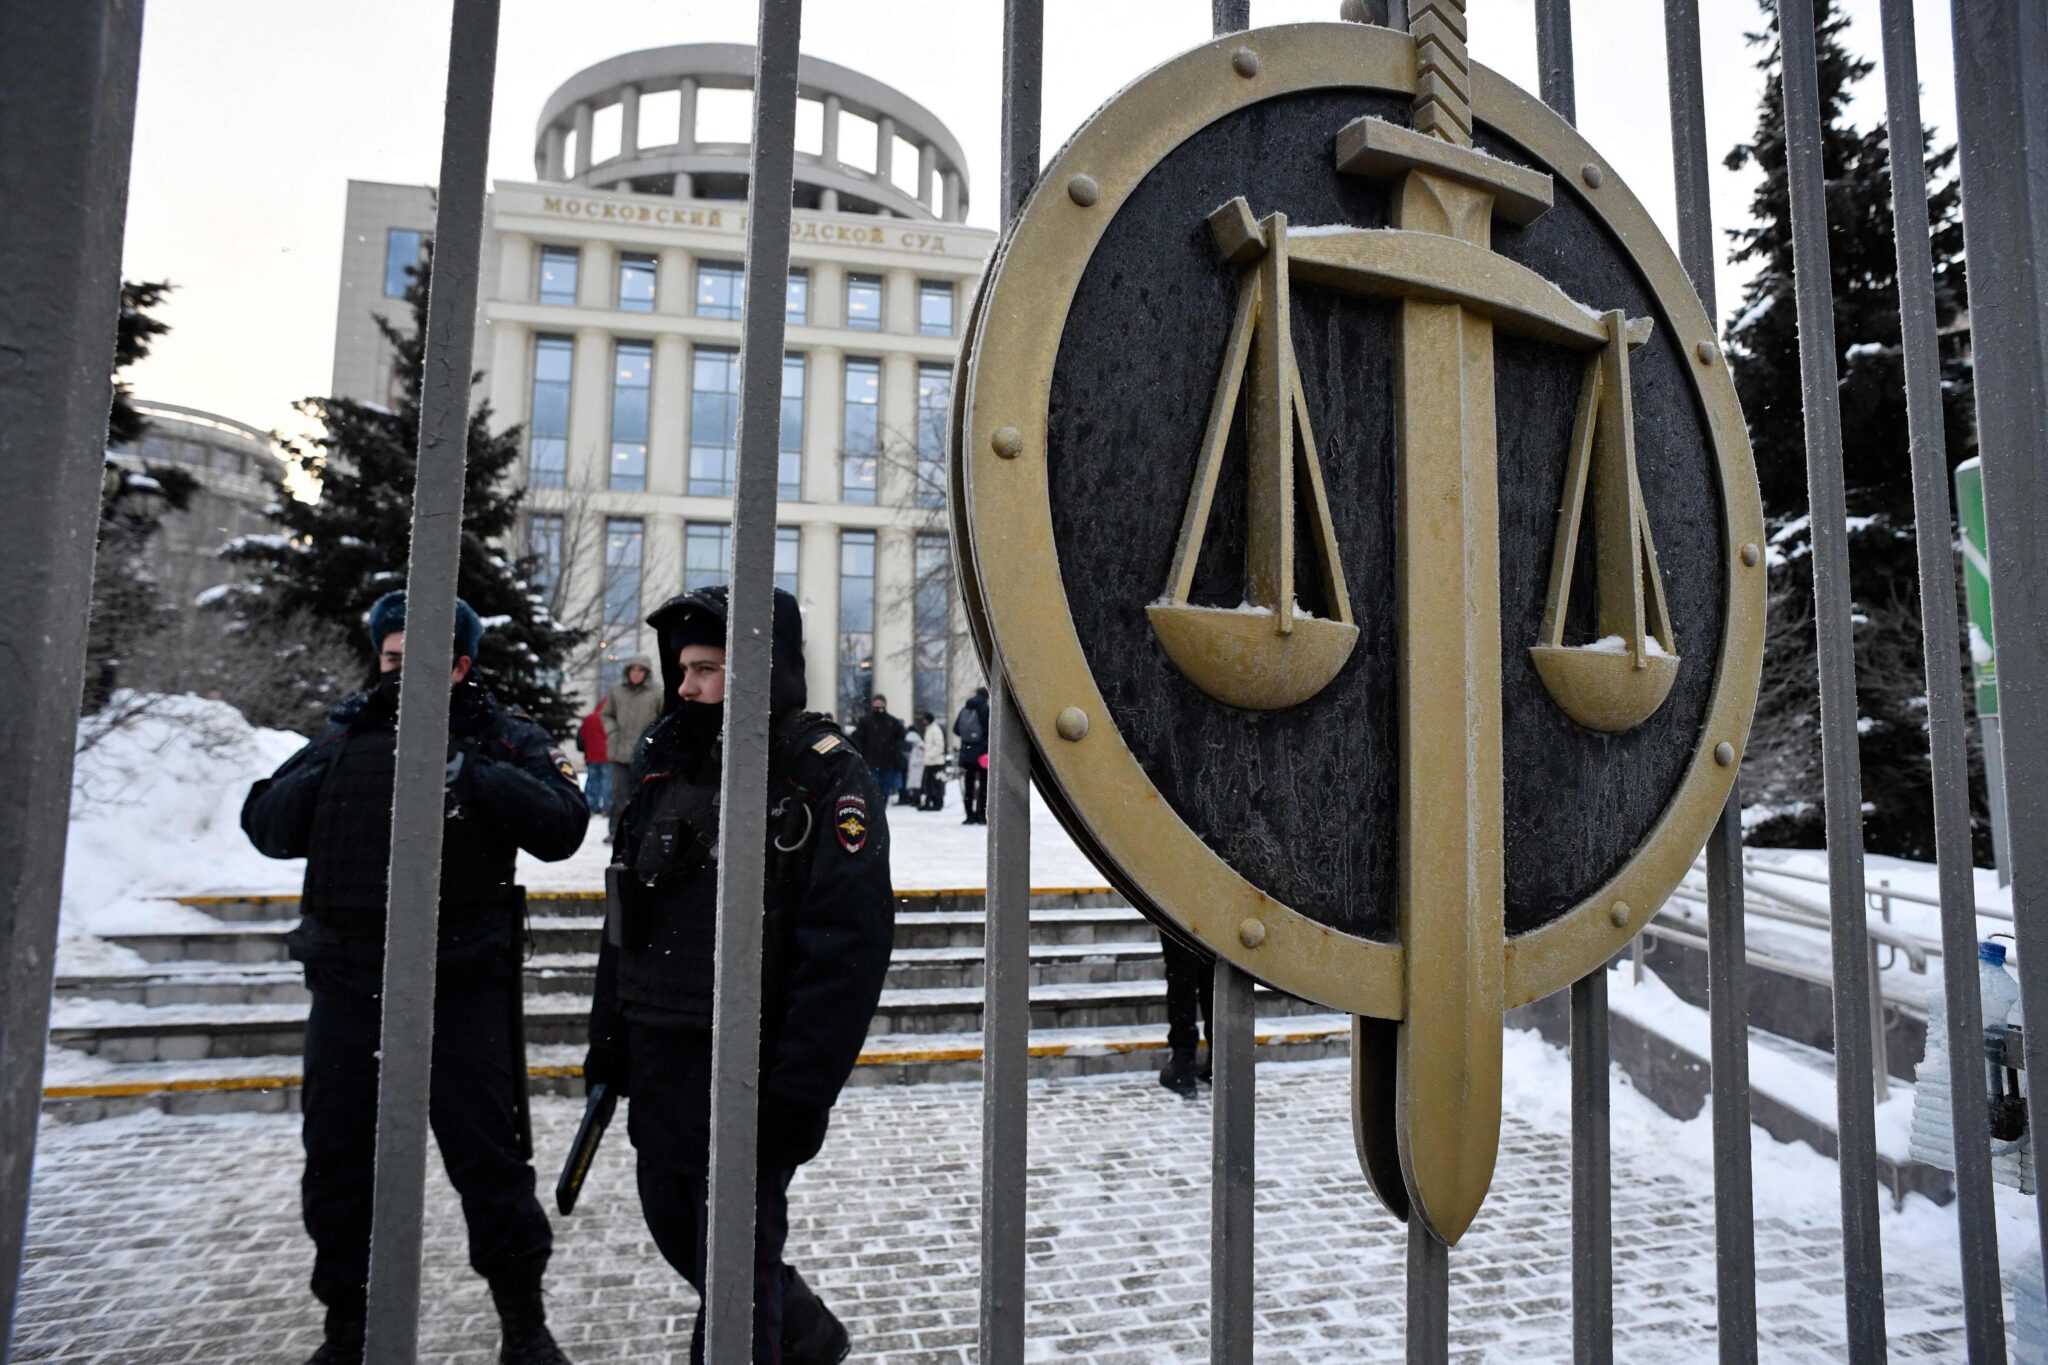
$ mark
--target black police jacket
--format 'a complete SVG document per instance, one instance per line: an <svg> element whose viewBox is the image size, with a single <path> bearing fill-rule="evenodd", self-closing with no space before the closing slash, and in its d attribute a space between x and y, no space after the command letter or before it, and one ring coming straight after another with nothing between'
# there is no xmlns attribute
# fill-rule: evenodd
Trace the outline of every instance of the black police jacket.
<svg viewBox="0 0 2048 1365"><path fill-rule="evenodd" d="M791 1103L825 1109L833 1103L857 1061L886 976L895 931L886 816L870 769L833 720L820 714L789 713L777 718L771 745L763 964L762 1089ZM719 748L690 741L687 718L673 708L650 729L635 754L628 781L629 804L614 843L614 901L600 963L592 1027L594 1045L617 1044L626 1018L681 1028L710 1026L716 943Z"/></svg>
<svg viewBox="0 0 2048 1365"><path fill-rule="evenodd" d="M380 961L388 883L395 764L397 689L388 683L349 698L331 711L327 730L249 792L241 816L243 829L258 850L270 857L308 859L301 902L306 921L292 937L293 955L305 960ZM443 957L509 940L522 904L514 867L521 848L548 862L565 859L581 845L589 813L571 768L540 727L520 714L504 712L491 692L472 677L451 693L449 778L445 787L440 946Z"/></svg>

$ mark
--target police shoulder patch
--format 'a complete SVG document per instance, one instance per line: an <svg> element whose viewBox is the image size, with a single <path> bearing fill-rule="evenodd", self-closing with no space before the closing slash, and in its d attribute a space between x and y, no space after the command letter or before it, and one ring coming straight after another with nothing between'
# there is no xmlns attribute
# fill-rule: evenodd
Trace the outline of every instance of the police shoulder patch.
<svg viewBox="0 0 2048 1365"><path fill-rule="evenodd" d="M838 735L826 734L812 745L813 750L821 755L835 752L848 746Z"/></svg>
<svg viewBox="0 0 2048 1365"><path fill-rule="evenodd" d="M858 853L864 848L869 832L869 820L867 803L861 795L849 793L839 796L835 804L834 817L835 834L842 847L849 853Z"/></svg>
<svg viewBox="0 0 2048 1365"><path fill-rule="evenodd" d="M559 749L551 749L549 753L550 760L564 779L573 783L575 779L575 770L573 765L566 757L565 753Z"/></svg>

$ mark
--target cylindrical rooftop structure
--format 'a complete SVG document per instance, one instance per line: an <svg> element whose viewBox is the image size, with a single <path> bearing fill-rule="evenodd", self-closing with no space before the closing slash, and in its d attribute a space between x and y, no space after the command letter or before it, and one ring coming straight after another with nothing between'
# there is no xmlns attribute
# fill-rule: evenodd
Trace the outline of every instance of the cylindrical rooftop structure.
<svg viewBox="0 0 2048 1365"><path fill-rule="evenodd" d="M588 67L565 82L546 101L535 133L535 166L539 179L595 188L728 200L744 199L751 161L747 142L705 142L698 139L697 97L703 90L752 90L755 49L741 44L688 44L630 52ZM805 56L799 66L799 98L821 106L822 137L819 151L797 153L795 201L798 207L929 220L965 221L969 195L965 159L956 138L935 115L897 90L843 66ZM849 118L873 125L875 150L873 170L840 158L842 120ZM593 164L593 135L600 113L618 106L618 153ZM681 92L676 114L658 128L642 117L643 97ZM897 156L900 139L915 161Z"/></svg>

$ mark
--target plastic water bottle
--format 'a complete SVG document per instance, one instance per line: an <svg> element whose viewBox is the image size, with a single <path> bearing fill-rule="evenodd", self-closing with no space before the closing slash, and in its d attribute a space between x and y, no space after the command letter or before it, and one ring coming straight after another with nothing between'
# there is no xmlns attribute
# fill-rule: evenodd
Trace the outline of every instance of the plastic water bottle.
<svg viewBox="0 0 2048 1365"><path fill-rule="evenodd" d="M1983 1025L1986 1030L2002 1029L2019 998L2018 985L2005 966L2006 950L2002 943L1987 940L1979 943L1978 964Z"/></svg>

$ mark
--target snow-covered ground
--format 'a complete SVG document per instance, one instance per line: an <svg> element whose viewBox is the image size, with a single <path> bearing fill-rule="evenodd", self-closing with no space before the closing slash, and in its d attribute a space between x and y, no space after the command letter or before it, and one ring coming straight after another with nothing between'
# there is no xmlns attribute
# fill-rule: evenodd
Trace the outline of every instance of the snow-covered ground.
<svg viewBox="0 0 2048 1365"><path fill-rule="evenodd" d="M240 830L239 810L249 788L304 745L300 735L254 727L229 705L196 697L140 697L124 694L107 713L123 717L116 726L91 717L81 725L63 891L59 970L68 974L141 966L132 953L103 941L102 934L214 927L210 917L167 899L181 894L297 894L303 878L303 860L271 860L257 853ZM891 806L892 868L898 889L975 889L985 884L986 826L964 826L958 784L948 788L948 809L932 813ZM1098 887L1106 884L1034 791L1032 803L1032 880L1039 887ZM534 890L599 890L610 854L603 817L596 817L583 846L570 860L549 864L521 855L519 871L523 884Z"/></svg>

